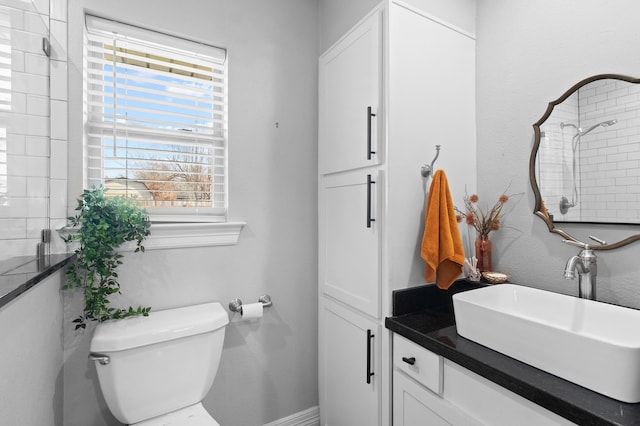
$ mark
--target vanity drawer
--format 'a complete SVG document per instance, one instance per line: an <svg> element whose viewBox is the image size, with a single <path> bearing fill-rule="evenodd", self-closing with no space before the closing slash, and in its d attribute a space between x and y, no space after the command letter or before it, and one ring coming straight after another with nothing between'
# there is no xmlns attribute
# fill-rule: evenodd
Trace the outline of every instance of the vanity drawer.
<svg viewBox="0 0 640 426"><path fill-rule="evenodd" d="M394 333L393 338L393 361L395 368L405 373L435 393L441 395L443 388L443 358L414 343L400 335Z"/></svg>

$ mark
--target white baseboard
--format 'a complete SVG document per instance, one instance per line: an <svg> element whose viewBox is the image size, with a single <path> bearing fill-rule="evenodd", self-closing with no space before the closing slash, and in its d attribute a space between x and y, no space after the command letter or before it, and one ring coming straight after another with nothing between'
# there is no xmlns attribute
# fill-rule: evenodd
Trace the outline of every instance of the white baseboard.
<svg viewBox="0 0 640 426"><path fill-rule="evenodd" d="M319 426L320 422L319 407L315 406L308 409L291 415L286 417L264 425L265 426Z"/></svg>

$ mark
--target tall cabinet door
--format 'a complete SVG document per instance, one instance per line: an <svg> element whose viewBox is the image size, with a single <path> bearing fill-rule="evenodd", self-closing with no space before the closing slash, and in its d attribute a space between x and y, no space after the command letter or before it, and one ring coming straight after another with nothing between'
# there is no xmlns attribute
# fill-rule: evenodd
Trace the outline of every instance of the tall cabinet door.
<svg viewBox="0 0 640 426"><path fill-rule="evenodd" d="M320 175L374 165L379 163L378 142L379 128L378 123L381 87L382 13L378 12L371 16L320 58L319 65L319 171Z"/></svg>
<svg viewBox="0 0 640 426"><path fill-rule="evenodd" d="M377 322L367 319L340 305L325 298L321 298L320 309L320 351L319 355L320 369L324 373L320 375L320 402L322 426L350 426L359 425L376 426L380 425L380 379L380 327Z"/></svg>
<svg viewBox="0 0 640 426"><path fill-rule="evenodd" d="M319 194L319 283L321 292L376 318L380 316L380 249L379 232L380 222L378 202L382 186L382 173L374 170L346 173L322 178Z"/></svg>

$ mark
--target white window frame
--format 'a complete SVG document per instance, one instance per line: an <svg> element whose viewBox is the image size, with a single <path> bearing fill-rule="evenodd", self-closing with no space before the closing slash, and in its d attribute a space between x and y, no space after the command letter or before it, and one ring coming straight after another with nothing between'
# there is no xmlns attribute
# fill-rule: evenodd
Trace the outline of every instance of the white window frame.
<svg viewBox="0 0 640 426"><path fill-rule="evenodd" d="M190 207L180 208L147 208L152 222L151 237L145 244L146 249L181 247L191 247L236 244L245 222L227 222L228 200L227 121L227 73L226 50L153 31L93 16L86 14L85 19L86 28L85 41L85 55L87 50L86 40L89 32L107 37L117 32L119 38L128 37L133 40L142 40L164 46L187 50L194 53L192 60L199 55L204 55L223 64L224 70L224 123L223 127L224 137L223 147L224 153L224 204L215 208ZM85 130L85 186L89 186L88 157L86 153L89 139L88 130ZM88 129L87 85L85 81L85 129ZM126 245L123 250L130 250ZM101 171L100 178L105 174ZM85 57L85 67L88 62Z"/></svg>

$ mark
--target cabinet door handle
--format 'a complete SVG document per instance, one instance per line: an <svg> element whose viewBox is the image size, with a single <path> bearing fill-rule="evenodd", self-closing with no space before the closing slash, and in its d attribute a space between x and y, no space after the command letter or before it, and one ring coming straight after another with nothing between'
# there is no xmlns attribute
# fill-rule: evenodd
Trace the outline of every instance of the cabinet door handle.
<svg viewBox="0 0 640 426"><path fill-rule="evenodd" d="M414 365L416 360L415 357L402 357L402 361L410 365Z"/></svg>
<svg viewBox="0 0 640 426"><path fill-rule="evenodd" d="M374 339L374 335L371 330L372 329L368 329L367 332L367 345L366 378L366 383L369 384L371 383L371 378L374 374L374 373L371 369L371 363L372 341L373 337Z"/></svg>
<svg viewBox="0 0 640 426"><path fill-rule="evenodd" d="M367 110L367 160L371 160L372 158L372 154L376 154L376 151L372 151L372 138L371 134L372 122L371 118L376 116L376 114L372 113L372 107L368 107Z"/></svg>
<svg viewBox="0 0 640 426"><path fill-rule="evenodd" d="M376 220L372 216L372 184L375 184L376 182L372 180L371 174L367 174L367 210L366 215L367 213L366 226L367 228L371 228L371 224Z"/></svg>

